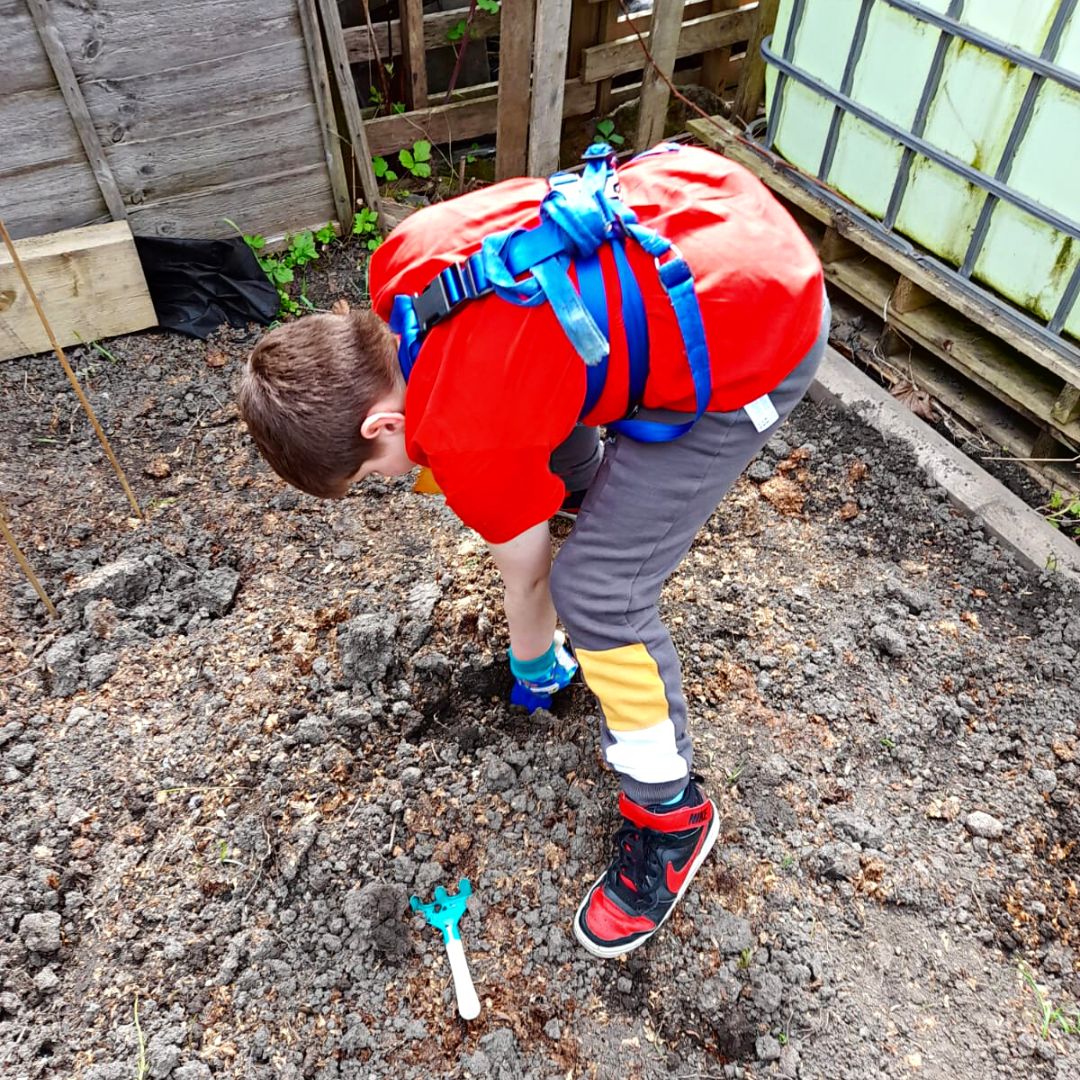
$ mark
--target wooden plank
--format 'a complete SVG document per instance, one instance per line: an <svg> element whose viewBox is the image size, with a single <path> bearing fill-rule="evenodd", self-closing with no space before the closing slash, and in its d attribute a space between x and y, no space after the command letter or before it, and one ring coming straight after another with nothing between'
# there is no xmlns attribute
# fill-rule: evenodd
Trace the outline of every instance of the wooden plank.
<svg viewBox="0 0 1080 1080"><path fill-rule="evenodd" d="M1059 350L1027 334L1010 322L990 303L959 289L934 269L930 259L915 259L889 245L847 214L835 209L815 193L805 188L792 178L794 170L780 159L766 156L748 141L743 132L722 117L688 121L687 129L702 142L717 149L752 171L779 195L852 240L861 248L905 276L984 329L1072 385L1080 384L1080 367L1076 360L1077 351L1062 341Z"/></svg>
<svg viewBox="0 0 1080 1080"><path fill-rule="evenodd" d="M73 162L49 163L38 167L15 183L0 174L0 213L9 223L9 232L17 239L48 233L59 223L63 230L112 220L102 200L100 191L85 158Z"/></svg>
<svg viewBox="0 0 1080 1080"><path fill-rule="evenodd" d="M81 80L81 87L102 143L110 150L113 145L131 140L152 139L169 132L179 135L219 123L249 117L253 119L292 107L315 103L304 38L298 33L296 37L258 51L239 53L226 64L216 60L177 66L149 74L135 73L118 78Z"/></svg>
<svg viewBox="0 0 1080 1080"><path fill-rule="evenodd" d="M300 42L301 30L294 0L186 0L181 5L172 0L112 0L92 3L50 3L50 9L79 81L92 78L107 79L165 71L171 68L215 60L229 67L238 55L262 50L287 41Z"/></svg>
<svg viewBox="0 0 1080 1080"><path fill-rule="evenodd" d="M568 46L571 0L538 0L535 20L533 86L529 132L528 173L535 176L545 176L558 169L564 101L566 61Z"/></svg>
<svg viewBox="0 0 1080 1080"><path fill-rule="evenodd" d="M394 19L387 23L384 19L374 25L374 40L367 27L345 27L343 32L350 63L363 63L381 57L384 62L403 52L400 20ZM458 9L447 12L435 12L424 15L422 28L424 50L448 46L447 32L465 18L466 10ZM490 14L477 9L470 33L473 40L494 36L500 32L500 13ZM518 0L508 0L507 7L516 6Z"/></svg>
<svg viewBox="0 0 1080 1080"><path fill-rule="evenodd" d="M24 91L44 89L55 86L55 78L37 31L24 0L0 0L0 24L3 28L2 45L2 61L0 65L0 101Z"/></svg>
<svg viewBox="0 0 1080 1080"><path fill-rule="evenodd" d="M379 194L359 104L342 34L342 28L335 0L317 0L323 28L323 32L343 109L354 161L365 203L378 215L379 209Z"/></svg>
<svg viewBox="0 0 1080 1080"><path fill-rule="evenodd" d="M297 0L318 120L337 218L342 233L348 235L352 226L353 212L344 165L341 144L336 125L331 86L321 39L318 17L313 0Z"/></svg>
<svg viewBox="0 0 1080 1080"><path fill-rule="evenodd" d="M423 0L399 0L404 12L402 42L402 61L405 66L406 76L406 103L409 109L419 109L428 107L428 85L426 65L426 49L424 39L424 23Z"/></svg>
<svg viewBox="0 0 1080 1080"><path fill-rule="evenodd" d="M1051 418L1061 424L1068 424L1080 418L1080 387L1066 385L1059 394L1051 410Z"/></svg>
<svg viewBox="0 0 1080 1080"><path fill-rule="evenodd" d="M843 259L847 259L862 253L862 249L856 244L844 237L834 228L829 225L825 230L817 249L819 257L823 263L829 263Z"/></svg>
<svg viewBox="0 0 1080 1080"><path fill-rule="evenodd" d="M621 11L619 0L606 0L605 6L602 10L602 16L598 39L598 43L602 45L615 40L618 36L619 19ZM608 78L599 81L597 91L597 112L603 117L610 112L612 107L611 103L612 79ZM581 71L584 72L585 57L582 55Z"/></svg>
<svg viewBox="0 0 1080 1080"><path fill-rule="evenodd" d="M495 179L500 180L524 174L527 166L528 128L531 105L531 74L535 21L535 0L517 0L502 12L502 30L500 37Z"/></svg>
<svg viewBox="0 0 1080 1080"><path fill-rule="evenodd" d="M713 93L720 95L729 82L731 65L732 50L729 45L719 49L711 50L704 54L702 61L702 74L701 85ZM740 0L713 0L712 11L717 12L728 10L741 6Z"/></svg>
<svg viewBox="0 0 1080 1080"><path fill-rule="evenodd" d="M597 43L601 27L601 8L590 4L585 0L572 0L569 47L567 59L566 78L572 78L580 74L584 49Z"/></svg>
<svg viewBox="0 0 1080 1080"><path fill-rule="evenodd" d="M144 329L157 323L128 223L112 222L17 241L16 248L33 286L47 312L55 334L62 345L71 345ZM0 315L0 360L43 352L51 345L8 252L0 247L0 296L5 297Z"/></svg>
<svg viewBox="0 0 1080 1080"><path fill-rule="evenodd" d="M745 4L736 10L705 15L688 21L683 24L676 51L676 59L712 50L747 39L753 28L756 8L752 5ZM633 35L585 50L581 77L584 82L591 83L644 68L647 62L637 36ZM653 51L647 36L643 35L647 46Z"/></svg>
<svg viewBox="0 0 1080 1080"><path fill-rule="evenodd" d="M324 147L318 129L318 115L313 103L250 120L244 118L191 131L175 139L165 133L154 139L125 142L114 147L112 154L116 177L133 204L143 204L197 190L318 164L325 169ZM327 177L328 197L332 190Z"/></svg>
<svg viewBox="0 0 1080 1080"><path fill-rule="evenodd" d="M761 54L761 43L774 29L780 0L760 0L753 28L747 45L747 60L743 67L733 105L733 115L746 123L750 123L756 116L764 96L765 78L765 61Z"/></svg>
<svg viewBox="0 0 1080 1080"><path fill-rule="evenodd" d="M125 204L101 145L63 43L44 0L25 0L67 106L70 115L106 205L112 217L117 220L126 220Z"/></svg>
<svg viewBox="0 0 1080 1080"><path fill-rule="evenodd" d="M34 169L54 163L82 163L91 179L93 175L80 139L71 120L67 105L55 83L51 88L22 92L0 101L0 175L12 183L31 183ZM7 192L0 188L0 202L6 201ZM99 190L98 201L103 209L105 205Z"/></svg>
<svg viewBox="0 0 1080 1080"><path fill-rule="evenodd" d="M899 314L904 314L937 302L937 298L926 290L915 284L909 279L901 275L898 280L889 299L889 308Z"/></svg>
<svg viewBox="0 0 1080 1080"><path fill-rule="evenodd" d="M244 178L233 183L219 184L132 206L129 211L129 219L135 234L188 237L214 237L236 234L222 223L225 217L235 220L247 231L257 231L270 238L309 228L321 227L334 216L335 211L323 162L318 162L286 172L272 172Z"/></svg>
<svg viewBox="0 0 1080 1080"><path fill-rule="evenodd" d="M496 84L486 84L489 92L483 96L432 108L416 113L381 118L367 122L369 145L373 153L383 155L411 146L419 134L436 144L452 144L494 132L497 128L500 102ZM594 106L594 90L572 79L564 88L564 117L590 115Z"/></svg>
<svg viewBox="0 0 1080 1080"><path fill-rule="evenodd" d="M648 47L651 58L643 77L635 145L638 150L644 150L662 141L670 92L668 81L673 73L683 27L682 23L684 0L670 0L663 4L654 4L648 39Z"/></svg>
<svg viewBox="0 0 1080 1080"><path fill-rule="evenodd" d="M367 137L372 153L385 156L411 145L420 134L434 143L454 143L492 133L497 129L500 101L495 82L464 90L471 96L466 99L415 113L381 117L366 122ZM564 118L592 115L595 109L595 92L593 86L569 79L564 86L563 109ZM632 84L613 91L612 107L640 96L640 84ZM694 84L700 77L700 67L676 72L673 81L678 85Z"/></svg>
<svg viewBox="0 0 1080 1080"><path fill-rule="evenodd" d="M955 312L939 303L903 314L887 310L887 320L908 338L955 367L963 374L1036 423L1050 424L1064 438L1080 446L1080 422L1060 423L1051 415L1058 396L1058 383L1046 372L1022 362L1013 351ZM826 264L824 268L827 279L880 315L884 313L895 282L894 273L864 252L860 257Z"/></svg>

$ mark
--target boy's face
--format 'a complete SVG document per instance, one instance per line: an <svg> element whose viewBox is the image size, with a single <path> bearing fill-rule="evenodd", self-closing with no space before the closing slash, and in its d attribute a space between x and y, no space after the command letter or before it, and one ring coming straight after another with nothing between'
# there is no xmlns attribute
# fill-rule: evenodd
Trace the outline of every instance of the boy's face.
<svg viewBox="0 0 1080 1080"><path fill-rule="evenodd" d="M357 482L374 473L388 477L405 475L415 467L415 463L410 460L405 449L405 441L403 432L384 432L377 436L377 448L375 454L366 461L352 478L352 482Z"/></svg>

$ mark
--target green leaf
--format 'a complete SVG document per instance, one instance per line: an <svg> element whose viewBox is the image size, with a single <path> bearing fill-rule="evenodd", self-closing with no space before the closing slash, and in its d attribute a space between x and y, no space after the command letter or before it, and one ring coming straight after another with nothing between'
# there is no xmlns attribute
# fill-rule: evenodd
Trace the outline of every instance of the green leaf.
<svg viewBox="0 0 1080 1080"><path fill-rule="evenodd" d="M367 241L367 247L369 251L374 251L380 246L381 242L381 238L372 238Z"/></svg>
<svg viewBox="0 0 1080 1080"><path fill-rule="evenodd" d="M430 142L423 140L418 140L413 147L413 154L415 161L420 162L430 161L432 148Z"/></svg>
<svg viewBox="0 0 1080 1080"><path fill-rule="evenodd" d="M419 162L414 165L412 171L414 176L423 178L430 177L432 172L430 164Z"/></svg>
<svg viewBox="0 0 1080 1080"><path fill-rule="evenodd" d="M613 132L609 137L609 141L616 146L623 144L626 140L623 136Z"/></svg>
<svg viewBox="0 0 1080 1080"><path fill-rule="evenodd" d="M255 251L261 250L266 245L266 238L260 234L244 235L243 239L250 248Z"/></svg>
<svg viewBox="0 0 1080 1080"><path fill-rule="evenodd" d="M1051 495L1049 502L1049 508L1054 511L1059 510L1064 504L1064 496L1062 492L1057 490L1054 490Z"/></svg>
<svg viewBox="0 0 1080 1080"><path fill-rule="evenodd" d="M270 271L270 275L275 284L281 285L291 283L295 277L293 269L281 263L276 263Z"/></svg>
<svg viewBox="0 0 1080 1080"><path fill-rule="evenodd" d="M613 133L615 125L613 120L607 118L600 121L596 124L596 130L599 135L607 137Z"/></svg>
<svg viewBox="0 0 1080 1080"><path fill-rule="evenodd" d="M477 9L490 14L498 14L501 4L500 0L477 0Z"/></svg>
<svg viewBox="0 0 1080 1080"><path fill-rule="evenodd" d="M327 225L315 232L315 239L320 243L325 245L331 243L335 237L334 227L328 223Z"/></svg>
<svg viewBox="0 0 1080 1080"><path fill-rule="evenodd" d="M462 19L449 28L446 34L446 41L454 43L462 39L466 30L466 20Z"/></svg>
<svg viewBox="0 0 1080 1080"><path fill-rule="evenodd" d="M1073 517L1080 517L1080 498L1072 500L1066 509L1066 514Z"/></svg>
<svg viewBox="0 0 1080 1080"><path fill-rule="evenodd" d="M392 104L392 111L396 114L401 114L405 113L406 109L406 105L401 102L396 102Z"/></svg>
<svg viewBox="0 0 1080 1080"><path fill-rule="evenodd" d="M313 233L309 230L304 231L294 236L290 244L288 253L295 265L302 266L319 258Z"/></svg>
<svg viewBox="0 0 1080 1080"><path fill-rule="evenodd" d="M412 153L409 149L405 149L399 152L399 159L403 167L411 171L412 171L415 165L415 161Z"/></svg>

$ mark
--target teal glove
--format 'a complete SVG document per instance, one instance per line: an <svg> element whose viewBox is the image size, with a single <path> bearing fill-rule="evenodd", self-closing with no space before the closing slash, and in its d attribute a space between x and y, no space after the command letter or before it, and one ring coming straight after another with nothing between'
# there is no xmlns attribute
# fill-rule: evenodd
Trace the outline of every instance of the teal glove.
<svg viewBox="0 0 1080 1080"><path fill-rule="evenodd" d="M509 654L510 668L515 680L510 695L511 704L523 707L530 713L542 708L549 709L555 693L564 688L571 682L578 669L578 664L565 644L565 634L556 630L552 644L542 656L530 661L519 661L510 650Z"/></svg>

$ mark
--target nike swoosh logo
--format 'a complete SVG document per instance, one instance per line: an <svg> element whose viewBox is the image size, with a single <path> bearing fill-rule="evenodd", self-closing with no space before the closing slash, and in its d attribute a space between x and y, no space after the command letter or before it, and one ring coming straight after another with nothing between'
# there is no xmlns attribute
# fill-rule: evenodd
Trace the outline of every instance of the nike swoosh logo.
<svg viewBox="0 0 1080 1080"><path fill-rule="evenodd" d="M676 896L684 884L692 866L703 844L708 832L708 828L702 828L697 844L681 870L675 870L673 863L668 862L665 872L665 881L667 889Z"/></svg>

